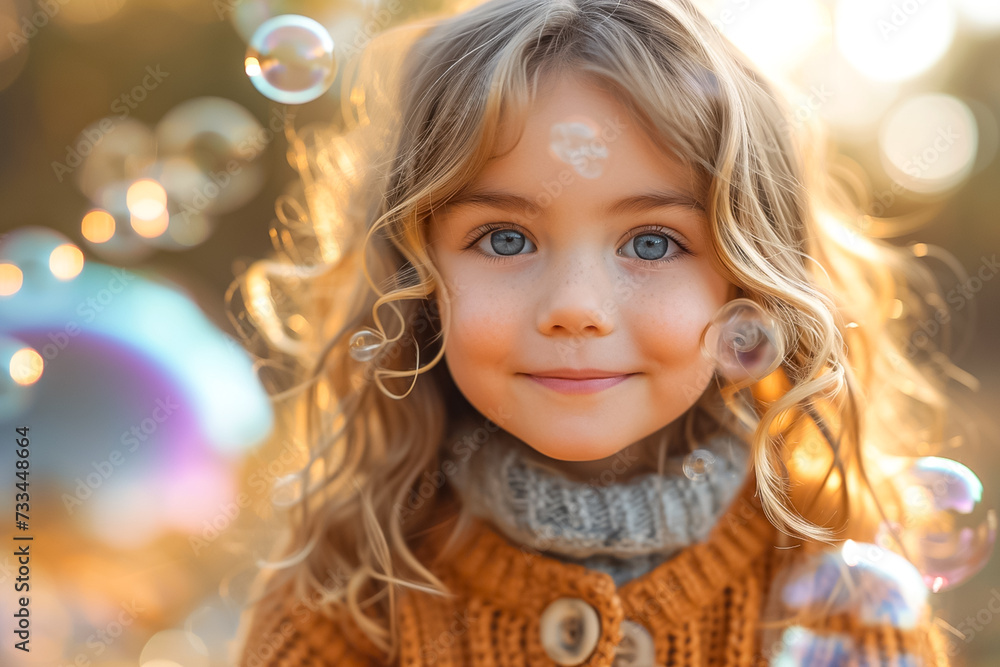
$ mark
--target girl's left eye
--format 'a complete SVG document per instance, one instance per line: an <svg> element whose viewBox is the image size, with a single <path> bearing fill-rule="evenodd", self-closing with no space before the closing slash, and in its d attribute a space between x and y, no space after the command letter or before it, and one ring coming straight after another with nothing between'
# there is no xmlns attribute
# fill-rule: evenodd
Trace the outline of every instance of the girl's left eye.
<svg viewBox="0 0 1000 667"><path fill-rule="evenodd" d="M635 259L641 263L660 262L668 262L690 252L686 245L667 233L662 227L643 227L631 231L626 242L616 253L622 256L622 252L630 249L635 255L625 254L624 256ZM477 246L481 254L491 261L502 261L519 255L526 245L533 246L528 236L513 225L491 223L474 232L476 238L466 245L465 249ZM492 254L486 249L487 245L496 254ZM671 245L676 246L667 257Z"/></svg>

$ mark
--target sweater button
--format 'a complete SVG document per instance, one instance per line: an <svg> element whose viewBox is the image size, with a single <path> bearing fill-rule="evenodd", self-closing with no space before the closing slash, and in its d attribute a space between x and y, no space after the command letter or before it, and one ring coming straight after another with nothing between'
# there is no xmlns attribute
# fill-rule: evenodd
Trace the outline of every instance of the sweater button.
<svg viewBox="0 0 1000 667"><path fill-rule="evenodd" d="M540 633L542 646L550 658L559 665L570 666L581 664L591 655L597 646L600 634L600 619L596 610L580 598L564 597L555 600L546 607L540 618Z"/></svg>
<svg viewBox="0 0 1000 667"><path fill-rule="evenodd" d="M639 623L625 618L621 624L623 635L622 640L616 648L613 667L653 667L655 663L655 648L653 640L647 629Z"/></svg>

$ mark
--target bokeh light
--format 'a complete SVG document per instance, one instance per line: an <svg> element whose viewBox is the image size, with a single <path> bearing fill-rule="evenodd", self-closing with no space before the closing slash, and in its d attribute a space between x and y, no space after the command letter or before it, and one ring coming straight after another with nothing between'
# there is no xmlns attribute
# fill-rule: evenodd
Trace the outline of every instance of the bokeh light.
<svg viewBox="0 0 1000 667"><path fill-rule="evenodd" d="M910 79L928 70L942 58L951 46L956 30L955 10L950 0L927 0L923 2L901 3L891 0L838 0L835 11L835 37L838 48L847 61L869 78L879 81L900 81Z"/></svg>
<svg viewBox="0 0 1000 667"><path fill-rule="evenodd" d="M953 96L934 93L913 96L892 110L884 120L879 134L879 144L883 165L890 176L909 190L920 193L935 193L945 191L958 185L970 174L975 161L978 142L978 132L975 117L967 105Z"/></svg>
<svg viewBox="0 0 1000 667"><path fill-rule="evenodd" d="M23 272L16 265L9 263L0 263L0 296L11 296L19 291L23 283Z"/></svg>
<svg viewBox="0 0 1000 667"><path fill-rule="evenodd" d="M85 239L92 243L98 244L107 242L114 236L115 230L115 219L110 213L102 209L93 209L85 215L81 223L81 232Z"/></svg>
<svg viewBox="0 0 1000 667"><path fill-rule="evenodd" d="M33 384L41 378L44 368L44 362L41 356L34 348L24 347L17 351L11 356L9 364L9 371L11 379L16 383L22 386L28 386Z"/></svg>
<svg viewBox="0 0 1000 667"><path fill-rule="evenodd" d="M67 243L59 246L50 253L49 260L49 267L54 276L58 279L64 281L72 280L80 274L83 269L84 263L84 257L82 252L75 244Z"/></svg>
<svg viewBox="0 0 1000 667"><path fill-rule="evenodd" d="M161 217L166 211L167 195L162 185L151 179L140 179L132 184L128 189L126 195L126 204L132 216L143 220L151 221Z"/></svg>

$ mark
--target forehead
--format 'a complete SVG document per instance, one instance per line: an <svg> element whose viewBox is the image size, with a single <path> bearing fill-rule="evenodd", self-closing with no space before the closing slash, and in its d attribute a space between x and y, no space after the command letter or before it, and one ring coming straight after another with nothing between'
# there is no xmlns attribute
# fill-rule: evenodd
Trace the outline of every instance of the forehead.
<svg viewBox="0 0 1000 667"><path fill-rule="evenodd" d="M697 190L692 170L673 155L659 146L634 119L627 107L610 92L588 77L570 72L542 76L536 97L525 108L524 112L502 123L498 144L486 165L466 190L474 190L484 186L514 190L545 203L551 198L553 206L571 203L554 193L571 193L575 196L620 197L641 190L670 190L697 199Z"/></svg>

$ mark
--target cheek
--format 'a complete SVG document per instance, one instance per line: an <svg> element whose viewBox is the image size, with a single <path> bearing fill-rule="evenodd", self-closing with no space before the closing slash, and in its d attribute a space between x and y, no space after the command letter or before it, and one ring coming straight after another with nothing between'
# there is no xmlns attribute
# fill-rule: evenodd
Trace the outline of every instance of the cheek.
<svg viewBox="0 0 1000 667"><path fill-rule="evenodd" d="M636 340L640 343L650 361L668 366L700 365L702 361L699 344L702 333L725 300L703 283L693 281L658 289L647 290L630 300L629 307L632 311L628 317Z"/></svg>
<svg viewBox="0 0 1000 667"><path fill-rule="evenodd" d="M488 285L480 285L473 281L466 281L462 292L454 296L452 304L452 318L450 324L448 350L470 362L493 363L508 356L518 343L516 316L524 311L523 299L518 309L518 297L515 291L498 287L495 281Z"/></svg>

